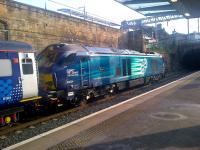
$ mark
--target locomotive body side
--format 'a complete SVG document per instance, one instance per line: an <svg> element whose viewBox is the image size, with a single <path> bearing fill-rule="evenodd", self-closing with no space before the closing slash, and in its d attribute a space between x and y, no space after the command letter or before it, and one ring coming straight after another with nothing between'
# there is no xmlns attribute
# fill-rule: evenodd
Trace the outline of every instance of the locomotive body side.
<svg viewBox="0 0 200 150"><path fill-rule="evenodd" d="M164 74L164 67L162 58L159 56L150 56L146 55L142 56L133 55L129 56L123 55L116 56L114 55L109 56L109 55L105 56L99 55L101 56L91 56L89 61L90 67L90 78L91 82L90 86L92 87L103 86L109 84L138 79L139 78L143 78L157 75L162 74Z"/></svg>

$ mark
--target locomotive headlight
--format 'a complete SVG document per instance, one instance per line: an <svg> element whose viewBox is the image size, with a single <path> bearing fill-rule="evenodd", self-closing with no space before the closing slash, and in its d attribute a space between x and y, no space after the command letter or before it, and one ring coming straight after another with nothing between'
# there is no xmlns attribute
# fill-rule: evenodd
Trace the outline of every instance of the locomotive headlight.
<svg viewBox="0 0 200 150"><path fill-rule="evenodd" d="M74 94L74 92L68 92L68 96L73 96Z"/></svg>
<svg viewBox="0 0 200 150"><path fill-rule="evenodd" d="M69 85L68 88L68 90L70 90L74 89L74 85Z"/></svg>
<svg viewBox="0 0 200 150"><path fill-rule="evenodd" d="M5 116L5 123L8 124L11 122L11 117L7 116L6 118Z"/></svg>

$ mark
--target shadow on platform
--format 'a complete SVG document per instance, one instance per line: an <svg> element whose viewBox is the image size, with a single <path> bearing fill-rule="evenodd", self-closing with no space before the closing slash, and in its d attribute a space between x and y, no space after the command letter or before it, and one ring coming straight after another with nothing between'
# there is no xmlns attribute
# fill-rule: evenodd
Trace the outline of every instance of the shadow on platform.
<svg viewBox="0 0 200 150"><path fill-rule="evenodd" d="M133 150L137 149L148 150L153 150L165 148L175 148L173 149L180 148L198 148L198 146L200 150L200 126L196 126L192 127L173 130L165 132L163 132L135 137L127 138L122 140L105 143L93 145L88 147L81 148L79 149L86 150L86 149L93 150L111 150L109 149L118 150Z"/></svg>

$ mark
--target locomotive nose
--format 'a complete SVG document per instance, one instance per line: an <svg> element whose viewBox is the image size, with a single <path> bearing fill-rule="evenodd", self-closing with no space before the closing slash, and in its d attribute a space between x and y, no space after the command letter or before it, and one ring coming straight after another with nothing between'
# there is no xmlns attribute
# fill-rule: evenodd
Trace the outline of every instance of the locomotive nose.
<svg viewBox="0 0 200 150"><path fill-rule="evenodd" d="M54 82L54 78L52 74L48 73L49 74L40 74L40 80L39 84L40 82L40 86L42 89L51 90L55 90L56 88Z"/></svg>

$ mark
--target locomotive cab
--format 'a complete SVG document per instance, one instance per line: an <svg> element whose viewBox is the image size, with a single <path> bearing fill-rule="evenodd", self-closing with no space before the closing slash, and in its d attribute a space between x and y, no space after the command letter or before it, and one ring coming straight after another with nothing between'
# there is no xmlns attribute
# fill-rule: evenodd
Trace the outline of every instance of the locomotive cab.
<svg viewBox="0 0 200 150"><path fill-rule="evenodd" d="M56 98L68 100L73 100L75 95L75 91L80 90L81 79L83 78L80 74L81 72L86 72L87 68L83 65L81 68L80 63L82 59L80 58L82 57L77 56L77 51L81 52L86 50L80 46L71 44L70 45L64 44L54 44L56 45L51 45L47 47L44 51L39 54L38 58L40 77L40 89L41 93L43 96L52 100L56 100ZM84 67L85 67L85 71L82 69L80 69Z"/></svg>

